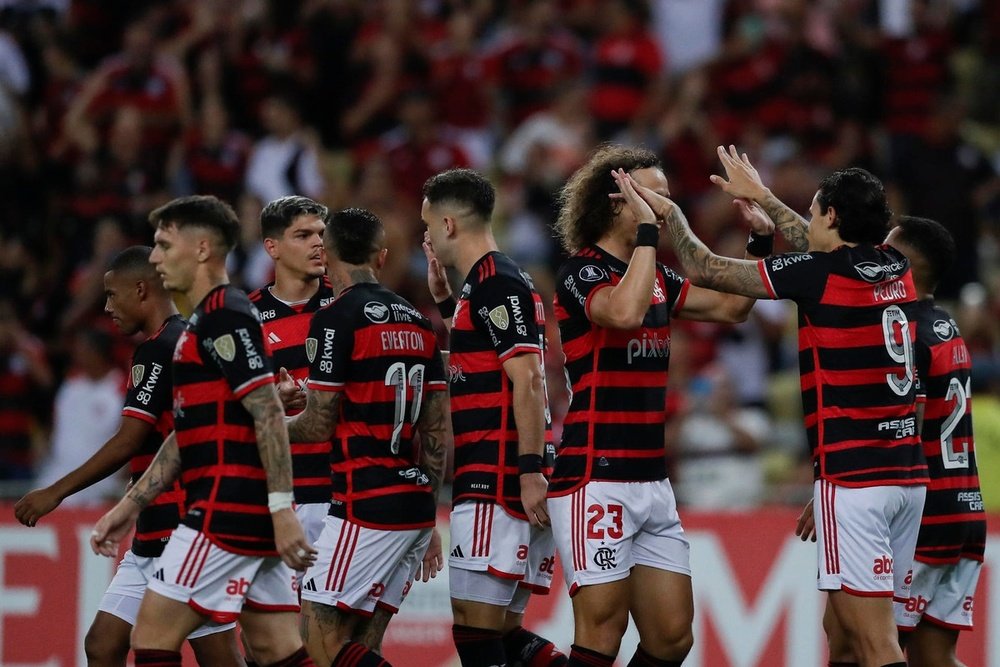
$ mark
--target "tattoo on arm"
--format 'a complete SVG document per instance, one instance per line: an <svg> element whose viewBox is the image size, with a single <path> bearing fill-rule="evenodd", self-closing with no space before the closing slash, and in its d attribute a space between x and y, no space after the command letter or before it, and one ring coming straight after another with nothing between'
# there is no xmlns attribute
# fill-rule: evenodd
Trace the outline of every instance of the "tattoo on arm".
<svg viewBox="0 0 1000 667"><path fill-rule="evenodd" d="M445 475L447 462L447 448L450 418L448 395L447 391L435 391L426 393L417 425L421 438L420 458L419 465L430 478L432 490L436 499Z"/></svg>
<svg viewBox="0 0 1000 667"><path fill-rule="evenodd" d="M332 392L309 390L307 396L307 403L304 410L286 421L289 440L293 442L320 442L330 439L338 419L343 394L339 392Z"/></svg>
<svg viewBox="0 0 1000 667"><path fill-rule="evenodd" d="M808 227L807 221L773 195L769 194L760 204L763 209L771 218L784 237L795 251L804 252L808 250L808 241L807 237Z"/></svg>
<svg viewBox="0 0 1000 667"><path fill-rule="evenodd" d="M171 487L180 474L181 468L181 459L175 433L171 433L163 443L146 471L126 496L134 502L141 508L145 508L161 493Z"/></svg>
<svg viewBox="0 0 1000 667"><path fill-rule="evenodd" d="M290 447L286 428L284 422L284 412L274 384L267 384L251 391L241 399L242 406L253 416L258 450L266 475L268 492L289 492L293 490Z"/></svg>
<svg viewBox="0 0 1000 667"><path fill-rule="evenodd" d="M666 218L666 224L675 252L683 267L685 272L695 284L720 291L758 298L765 298L769 297L757 268L757 262L717 256L694 235L684 215L677 206L673 206Z"/></svg>

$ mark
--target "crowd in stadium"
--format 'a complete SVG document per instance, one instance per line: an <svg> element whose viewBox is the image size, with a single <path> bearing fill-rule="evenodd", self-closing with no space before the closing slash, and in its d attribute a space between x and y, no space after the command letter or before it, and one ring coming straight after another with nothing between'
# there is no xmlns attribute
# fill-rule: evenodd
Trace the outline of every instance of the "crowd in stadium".
<svg viewBox="0 0 1000 667"><path fill-rule="evenodd" d="M662 159L674 197L701 238L718 253L741 257L747 231L707 176L721 171L714 147L733 143L748 152L777 195L804 214L821 177L844 166L864 166L884 180L895 212L931 217L948 226L961 258L937 292L951 304L973 358L977 429L999 431L1000 339L1000 10L996 4L971 0L728 0L296 0L8 0L0 3L0 440L0 493L16 498L35 477L53 479L85 459L81 438L98 447L115 428L131 343L118 336L102 311L104 267L122 248L153 239L148 212L176 196L214 193L237 209L244 233L228 267L234 283L250 291L269 282L272 263L261 247L259 220L262 205L282 195L304 194L337 209L354 205L374 211L387 224L390 251L381 281L433 315L426 291L420 213L421 187L427 178L450 167L470 166L487 174L498 189L496 224L501 248L530 271L545 302L551 304L555 271L564 257L553 232L561 187L602 141L650 148ZM716 508L805 500L811 476L799 412L793 309L780 302L759 302L745 325L676 322L672 335L669 441L680 499L694 506ZM557 331L551 329L547 368L556 426L567 404ZM982 457L1000 446L980 436ZM662 261L680 268L663 242Z"/></svg>

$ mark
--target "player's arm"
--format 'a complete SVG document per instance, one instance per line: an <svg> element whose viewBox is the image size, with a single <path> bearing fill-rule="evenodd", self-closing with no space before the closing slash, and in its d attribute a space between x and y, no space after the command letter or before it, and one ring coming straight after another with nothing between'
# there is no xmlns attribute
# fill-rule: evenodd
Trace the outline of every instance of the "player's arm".
<svg viewBox="0 0 1000 667"><path fill-rule="evenodd" d="M808 222L801 216L782 202L763 184L758 172L753 166L745 153L739 155L734 145L730 145L728 151L722 145L716 149L728 179L714 175L709 178L725 192L736 198L744 198L758 203L774 222L777 228L795 251L804 252L808 249Z"/></svg>
<svg viewBox="0 0 1000 667"><path fill-rule="evenodd" d="M446 473L448 443L450 439L450 406L448 392L443 390L425 393L416 427L420 435L420 447L418 465L428 475L435 499L436 501Z"/></svg>
<svg viewBox="0 0 1000 667"><path fill-rule="evenodd" d="M540 471L545 442L545 412L546 399L541 366L536 353L530 352L514 356L503 361L503 368L512 383L512 404L518 439L521 499L531 523L541 526L549 524L546 500L548 482Z"/></svg>
<svg viewBox="0 0 1000 667"><path fill-rule="evenodd" d="M336 391L323 391L312 389L307 392L306 403L304 410L293 417L287 418L286 422L289 440L295 442L322 442L330 439L337 422L342 398L342 392Z"/></svg>
<svg viewBox="0 0 1000 667"><path fill-rule="evenodd" d="M131 487L122 500L99 520L91 534L91 546L95 553L110 557L117 556L119 543L126 537L142 509L149 505L158 495L172 486L181 473L181 457L175 434L171 433L164 441L148 468L136 483Z"/></svg>
<svg viewBox="0 0 1000 667"><path fill-rule="evenodd" d="M636 246L634 250L627 269L620 282L613 286L600 288L589 300L588 314L591 321L599 326L607 328L631 330L640 327L650 306L656 275L656 248L652 246Z"/></svg>
<svg viewBox="0 0 1000 667"><path fill-rule="evenodd" d="M755 298L768 298L769 294L760 275L757 262L717 256L694 235L684 214L676 204L667 198L638 184L627 174L620 170L614 175L625 200L642 220L655 216L664 220L664 224L685 273L694 285Z"/></svg>
<svg viewBox="0 0 1000 667"><path fill-rule="evenodd" d="M253 418L259 455L266 474L269 508L274 526L275 545L284 562L294 569L303 570L314 561L316 551L307 541L292 507L293 487L292 466L288 432L285 426L284 412L274 384L268 383L251 390L240 399L241 403Z"/></svg>
<svg viewBox="0 0 1000 667"><path fill-rule="evenodd" d="M154 427L149 422L126 415L122 418L118 431L92 456L80 466L49 486L31 491L18 501L15 507L15 517L24 525L33 526L44 516L52 511L66 498L106 478L121 468L139 451L143 443Z"/></svg>

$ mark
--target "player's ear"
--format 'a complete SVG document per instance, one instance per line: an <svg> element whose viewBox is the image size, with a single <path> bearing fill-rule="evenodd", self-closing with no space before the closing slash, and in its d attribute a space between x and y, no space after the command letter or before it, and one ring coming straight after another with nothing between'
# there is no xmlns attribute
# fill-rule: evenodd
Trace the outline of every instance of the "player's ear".
<svg viewBox="0 0 1000 667"><path fill-rule="evenodd" d="M147 297L149 293L149 285L146 280L138 280L135 284L135 291L137 296L140 301L144 301Z"/></svg>
<svg viewBox="0 0 1000 667"><path fill-rule="evenodd" d="M839 222L836 210L834 206L831 205L827 207L826 215L829 221L828 227L831 229L835 229L839 227Z"/></svg>
<svg viewBox="0 0 1000 667"><path fill-rule="evenodd" d="M375 267L376 272L381 271L386 261L387 256L388 252L388 248L382 247L378 252L375 261Z"/></svg>
<svg viewBox="0 0 1000 667"><path fill-rule="evenodd" d="M455 218L450 216L446 216L443 218L445 230L448 237L453 237L457 229L457 222Z"/></svg>
<svg viewBox="0 0 1000 667"><path fill-rule="evenodd" d="M269 238L263 238L263 246L268 255L272 258L271 259L276 261L278 258L278 253L277 244L275 239Z"/></svg>

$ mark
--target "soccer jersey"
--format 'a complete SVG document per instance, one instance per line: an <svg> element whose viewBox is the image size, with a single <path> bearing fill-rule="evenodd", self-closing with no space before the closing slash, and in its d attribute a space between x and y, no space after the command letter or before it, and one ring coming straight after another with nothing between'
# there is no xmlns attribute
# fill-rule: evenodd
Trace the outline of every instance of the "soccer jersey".
<svg viewBox="0 0 1000 667"><path fill-rule="evenodd" d="M488 500L498 503L517 518L527 519L520 499L518 435L513 406L513 385L503 368L504 362L520 354L536 354L539 365L543 364L544 342L544 306L529 277L507 255L494 251L485 255L474 264L461 289L452 321L449 364L452 418L455 446L455 475L453 485L453 499L456 504L470 500ZM546 426L544 472L550 467L554 448L551 444L551 422L546 391L543 386Z"/></svg>
<svg viewBox="0 0 1000 667"><path fill-rule="evenodd" d="M304 387L309 375L309 364L306 353L305 344L312 316L316 311L333 301L332 287L325 275L316 294L306 302L295 304L288 304L271 294L271 285L250 293L249 298L259 312L265 339L272 356L275 370L284 367L292 378ZM317 442L291 442L295 503L325 503L330 501L329 441ZM300 410L288 410L289 417Z"/></svg>
<svg viewBox="0 0 1000 667"><path fill-rule="evenodd" d="M348 288L330 305L314 314L307 343L310 361L309 391L343 392L332 441L330 465L332 488L330 515L365 526L391 531L434 526L436 505L427 474L418 466L413 438L425 392L446 390L443 362L430 321L405 300L377 283L359 283Z"/></svg>
<svg viewBox="0 0 1000 667"><path fill-rule="evenodd" d="M181 523L208 536L211 541L227 551L252 555L277 556L267 497L266 474L258 452L254 419L240 402L248 393L274 382L272 361L265 345L256 309L243 292L229 284L213 288L196 308L178 341L173 357L174 401L173 406L176 435L181 457L181 481L186 493L186 513Z"/></svg>
<svg viewBox="0 0 1000 667"><path fill-rule="evenodd" d="M653 481L667 478L665 451L666 389L668 377L671 316L683 306L690 283L658 262L649 308L639 329L621 330L602 327L591 321L590 305L595 293L620 283L629 265L596 246L589 246L568 259L559 270L556 285L555 310L565 357L565 366L572 393L549 495L566 495L589 481Z"/></svg>
<svg viewBox="0 0 1000 667"><path fill-rule="evenodd" d="M173 429L171 357L185 324L178 314L167 319L157 332L137 347L133 356L122 415L142 420L154 426L138 452L130 461L130 475L133 483L139 479L148 467L165 439ZM178 481L172 488L161 493L139 514L131 550L138 557L159 557L173 530L177 525L185 496Z"/></svg>
<svg viewBox="0 0 1000 667"><path fill-rule="evenodd" d="M986 526L973 441L970 388L971 357L953 319L930 299L919 301L916 307L917 339L916 344L917 400L924 403L922 439L930 476L915 558L929 564L950 564L964 557L982 562L985 548Z"/></svg>
<svg viewBox="0 0 1000 667"><path fill-rule="evenodd" d="M908 260L893 247L862 245L852 247L844 245L831 252L790 253L775 255L757 262L770 297L789 299L798 303L799 359L804 418L816 477L842 486L910 485L927 483L927 470L915 419L914 322L915 290Z"/></svg>

